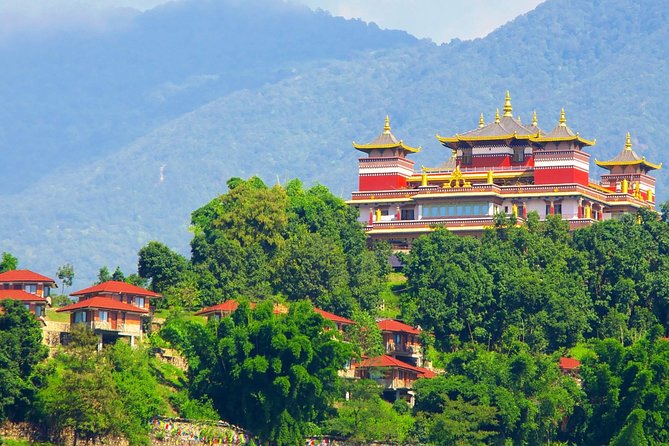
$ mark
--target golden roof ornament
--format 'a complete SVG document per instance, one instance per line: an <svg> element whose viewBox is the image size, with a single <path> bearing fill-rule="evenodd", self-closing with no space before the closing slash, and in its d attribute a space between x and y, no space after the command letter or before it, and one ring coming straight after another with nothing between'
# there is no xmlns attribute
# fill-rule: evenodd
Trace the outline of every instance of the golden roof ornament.
<svg viewBox="0 0 669 446"><path fill-rule="evenodd" d="M536 111L533 112L532 121L532 125L533 127L537 127L538 126L538 122L537 115Z"/></svg>
<svg viewBox="0 0 669 446"><path fill-rule="evenodd" d="M483 128L485 125L484 116L482 112L480 115L479 124L479 128Z"/></svg>
<svg viewBox="0 0 669 446"><path fill-rule="evenodd" d="M562 108L561 111L559 122L559 126L562 127L566 127L566 120L564 108Z"/></svg>
<svg viewBox="0 0 669 446"><path fill-rule="evenodd" d="M496 123L500 123L500 120L499 109L496 109L495 120L494 122Z"/></svg>
<svg viewBox="0 0 669 446"><path fill-rule="evenodd" d="M632 150L631 137L630 132L627 132L625 147L625 150L631 151Z"/></svg>
<svg viewBox="0 0 669 446"><path fill-rule="evenodd" d="M387 115L386 114L384 128L384 133L388 134L389 132L390 134L391 129L389 121L389 116Z"/></svg>
<svg viewBox="0 0 669 446"><path fill-rule="evenodd" d="M512 117L512 109L510 93L508 90L506 92L505 101L503 109L504 115L506 117Z"/></svg>

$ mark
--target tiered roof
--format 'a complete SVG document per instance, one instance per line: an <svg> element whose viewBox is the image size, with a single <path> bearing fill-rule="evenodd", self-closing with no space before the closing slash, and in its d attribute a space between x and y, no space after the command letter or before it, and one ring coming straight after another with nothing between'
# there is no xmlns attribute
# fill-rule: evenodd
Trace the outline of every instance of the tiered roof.
<svg viewBox="0 0 669 446"><path fill-rule="evenodd" d="M146 309L122 302L118 301L108 297L102 296L95 296L88 299L82 300L76 303L65 306L57 309L56 312L68 312L83 309L117 310L132 313L140 313L144 314L150 312Z"/></svg>
<svg viewBox="0 0 669 446"><path fill-rule="evenodd" d="M0 273L0 283L7 283L28 282L51 283L55 285L55 281L52 279L43 275L34 272L29 270L12 270Z"/></svg>
<svg viewBox="0 0 669 446"><path fill-rule="evenodd" d="M72 296L80 296L90 294L108 293L123 294L128 294L147 297L163 297L159 294L125 282L115 281L108 281L69 294Z"/></svg>
<svg viewBox="0 0 669 446"><path fill-rule="evenodd" d="M584 146L592 146L596 143L595 139L591 141L581 138L578 133L574 133L566 124L566 120L564 108L562 108L558 125L550 132L544 135L534 138L534 141L539 142L549 142L572 141L576 141L580 143Z"/></svg>
<svg viewBox="0 0 669 446"><path fill-rule="evenodd" d="M654 164L646 161L645 157L641 157L632 150L631 137L628 131L626 138L626 142L624 148L617 156L610 160L606 161L601 161L595 160L597 165L605 169L610 170L615 166L622 166L639 165L644 167L646 171L660 169L663 164Z"/></svg>
<svg viewBox="0 0 669 446"><path fill-rule="evenodd" d="M353 141L353 147L358 150L366 152L375 149L391 149L396 148L401 149L407 152L416 153L420 151L420 147L415 148L404 144L402 140L399 140L392 134L388 115L385 119L384 130L378 137L366 144L358 144Z"/></svg>
<svg viewBox="0 0 669 446"><path fill-rule="evenodd" d="M26 302L42 302L47 303L46 299L31 293L29 293L23 290L0 290L0 300L14 300Z"/></svg>

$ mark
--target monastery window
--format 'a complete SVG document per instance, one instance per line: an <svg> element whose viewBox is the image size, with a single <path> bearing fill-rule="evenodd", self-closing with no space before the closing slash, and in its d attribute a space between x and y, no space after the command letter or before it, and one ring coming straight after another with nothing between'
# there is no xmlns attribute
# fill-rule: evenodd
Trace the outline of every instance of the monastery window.
<svg viewBox="0 0 669 446"><path fill-rule="evenodd" d="M401 220L413 220L415 219L414 210L412 209L408 209L406 210L401 210Z"/></svg>
<svg viewBox="0 0 669 446"><path fill-rule="evenodd" d="M37 292L37 285L35 284L27 284L24 286L24 290L29 293L34 294L38 293Z"/></svg>
<svg viewBox="0 0 669 446"><path fill-rule="evenodd" d="M10 288L10 284L6 283L3 284L3 289L8 289Z"/></svg>
<svg viewBox="0 0 669 446"><path fill-rule="evenodd" d="M560 203L555 203L554 206L554 215L562 215L562 204ZM550 204L547 204L546 207L546 216L547 216L551 215L550 210Z"/></svg>
<svg viewBox="0 0 669 446"><path fill-rule="evenodd" d="M523 162L525 156L524 152L524 148L514 148L513 151L513 162Z"/></svg>
<svg viewBox="0 0 669 446"><path fill-rule="evenodd" d="M462 150L462 154L461 163L464 165L471 165L472 163L472 148L463 148Z"/></svg>
<svg viewBox="0 0 669 446"><path fill-rule="evenodd" d="M422 214L423 218L457 217L474 216L482 216L488 214L488 203L467 203L457 204L430 205L424 205L422 209Z"/></svg>

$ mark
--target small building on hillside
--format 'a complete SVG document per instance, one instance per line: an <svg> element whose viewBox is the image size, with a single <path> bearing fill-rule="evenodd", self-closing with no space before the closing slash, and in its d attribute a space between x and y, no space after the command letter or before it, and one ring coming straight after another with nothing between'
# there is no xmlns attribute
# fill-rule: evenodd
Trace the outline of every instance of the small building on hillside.
<svg viewBox="0 0 669 446"><path fill-rule="evenodd" d="M377 324L382 333L383 338L383 342L387 355L417 367L422 367L423 351L420 339L421 329L413 327L400 321L392 319L384 319L377 322Z"/></svg>
<svg viewBox="0 0 669 446"><path fill-rule="evenodd" d="M351 320L326 311L318 308L314 307L314 311L319 314L325 319L332 322L336 324L337 330L342 334L346 326L350 326L355 324L355 322Z"/></svg>
<svg viewBox="0 0 669 446"><path fill-rule="evenodd" d="M69 294L74 297L78 297L80 301L55 310L59 312L70 312L70 324L84 323L100 336L101 345L115 342L119 337L128 338L131 345L135 344L135 339L143 337L142 316L148 315L151 310L150 300L163 297L159 294L125 282L109 281Z"/></svg>
<svg viewBox="0 0 669 446"><path fill-rule="evenodd" d="M32 313L44 323L44 319L47 305L50 305L50 296L51 288L57 287L55 281L50 278L29 270L10 270L0 274L0 300L14 300L19 301Z"/></svg>
<svg viewBox="0 0 669 446"><path fill-rule="evenodd" d="M384 398L390 401L394 401L401 398L406 400L413 407L415 397L412 389L415 381L421 378L432 378L436 376L436 373L430 370L412 365L395 358L388 355L383 355L377 357L366 359L357 364L355 374L357 378L367 379L371 379L377 382L383 389Z"/></svg>

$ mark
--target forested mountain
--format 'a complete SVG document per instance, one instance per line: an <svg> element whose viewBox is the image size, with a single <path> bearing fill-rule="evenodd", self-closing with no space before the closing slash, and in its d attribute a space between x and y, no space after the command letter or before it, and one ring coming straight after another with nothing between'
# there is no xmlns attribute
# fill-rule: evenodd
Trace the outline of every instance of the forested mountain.
<svg viewBox="0 0 669 446"><path fill-rule="evenodd" d="M150 57L128 56L114 46L124 39L103 35L105 66L98 72L78 61L95 80L93 86L71 86L72 95L91 110L54 106L45 112L54 119L46 121L51 133L43 131L30 120L9 126L12 109L3 103L3 152L15 153L25 137L42 138L33 147L49 145L55 151L52 157L73 155L82 165L59 169L41 168L34 171L44 177L24 190L0 197L0 203L13 217L0 220L0 247L17 255L25 265L48 273L66 261L73 262L80 278L91 278L100 264L111 264L132 270L137 258L132 254L153 238L187 253L189 212L224 190L227 177L258 174L270 183L294 177L321 182L345 198L356 185L356 155L350 140L365 142L380 132L385 114L389 112L394 133L412 145L423 145L424 151L414 158L418 165L436 165L446 157L433 134L451 134L475 127L482 110L489 121L503 101L504 90L510 89L515 113L528 121L536 109L542 129L551 129L557 121L561 106L566 108L568 124L586 138L597 138L597 145L590 150L594 158L605 159L621 149L626 131L631 131L635 150L657 163L666 160L661 149L668 128L664 103L669 93L663 74L668 68L669 4L650 0L550 0L482 39L438 46L367 26L293 8L306 18L284 27L287 11L264 0L268 17L280 17L273 27L241 11L226 29L231 35L251 35L233 31L250 22L267 31L246 46L234 53L238 41L221 38L203 24L171 34L177 16L180 28L209 15L185 11L200 11L209 4L194 2L177 4L131 19L124 29L127 40L156 49L166 40L184 52L165 50L159 64ZM303 38L331 21L339 23L330 40ZM14 68L14 78L3 81L3 89L32 90L17 80L21 70ZM658 200L666 199L669 182L664 171L658 172ZM94 91L96 96L123 94L117 104L84 96ZM120 82L115 75L119 59L132 68ZM158 28L166 26L151 39L142 37L142 26ZM39 93L21 98L29 107L44 102ZM185 8L170 20L157 20L172 8ZM368 37L359 47L353 29ZM274 58L278 52L287 55L279 64ZM71 55L83 53L72 43ZM161 91L168 106L156 99ZM285 37L286 28L297 34ZM310 51L300 47L315 44Z"/></svg>

